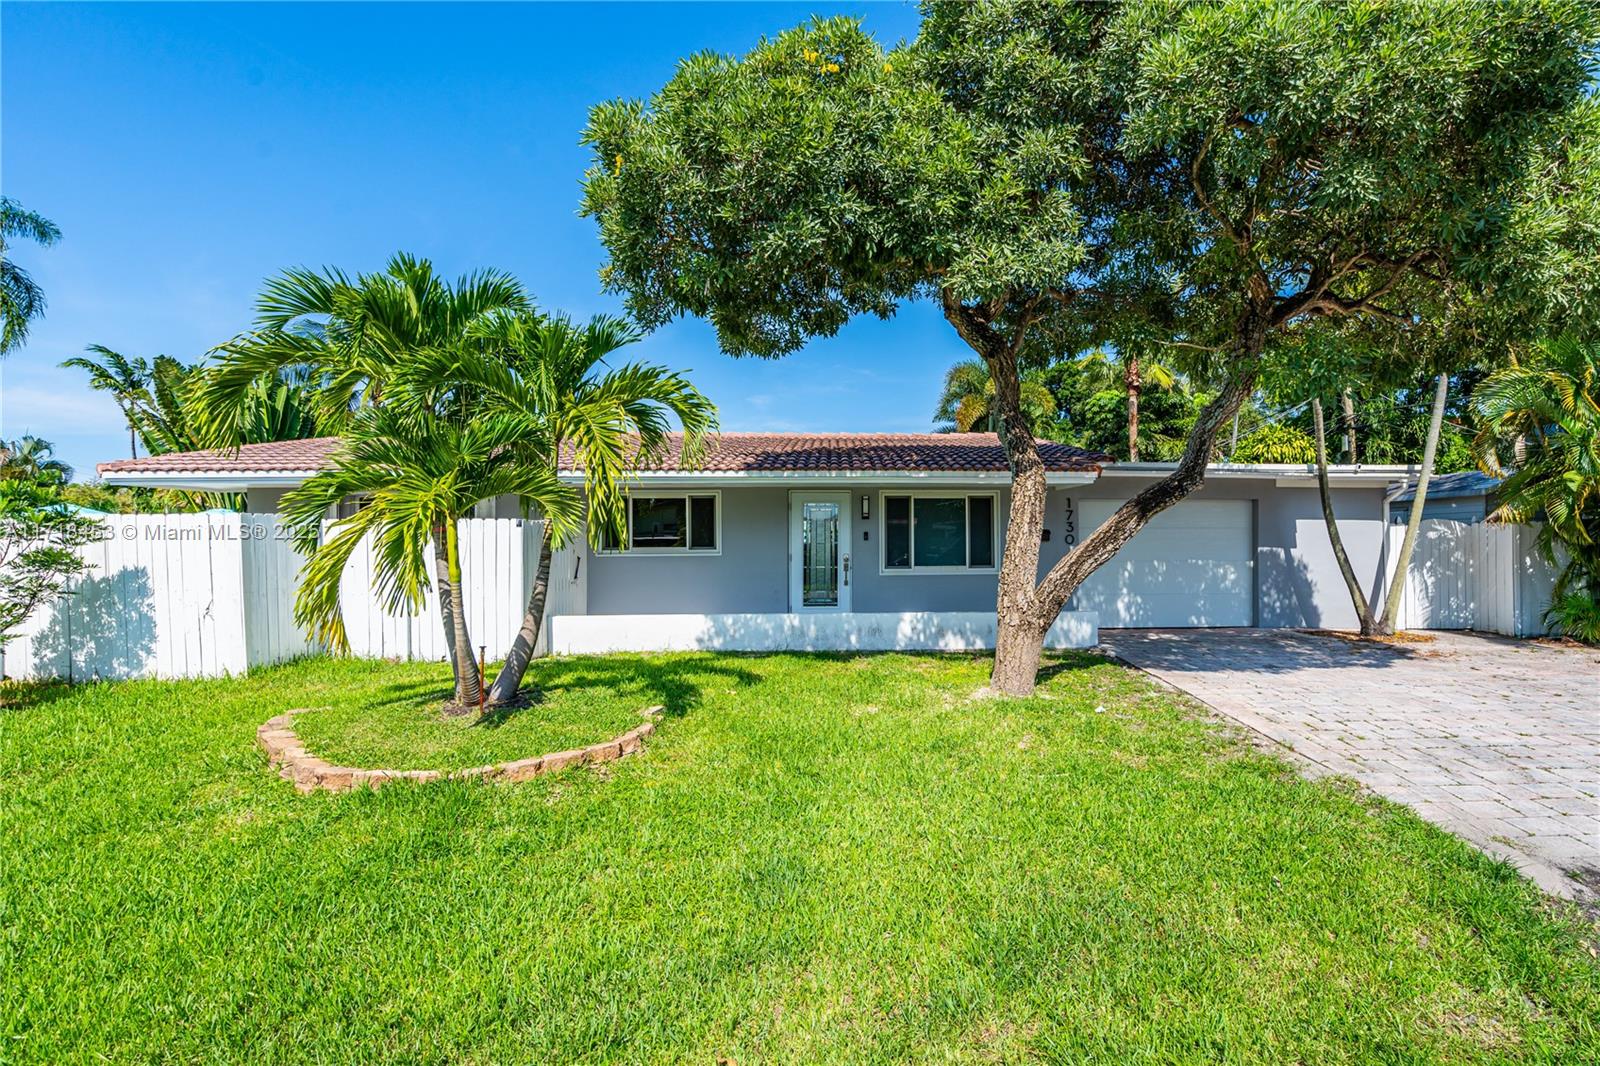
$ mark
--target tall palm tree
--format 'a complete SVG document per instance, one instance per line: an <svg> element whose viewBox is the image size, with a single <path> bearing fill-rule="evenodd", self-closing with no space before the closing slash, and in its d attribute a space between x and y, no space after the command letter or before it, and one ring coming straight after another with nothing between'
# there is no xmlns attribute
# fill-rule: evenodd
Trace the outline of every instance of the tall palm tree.
<svg viewBox="0 0 1600 1066"><path fill-rule="evenodd" d="M152 456L205 447L200 428L202 391L212 369L200 364L188 364L167 355L158 355L152 363L141 357L130 358L102 345L89 345L88 350L101 358L73 357L60 365L87 371L91 388L112 394L129 427L131 454L136 458L140 442ZM300 368L288 368L250 382L240 397L237 418L238 443L261 443L319 435L320 382Z"/></svg>
<svg viewBox="0 0 1600 1066"><path fill-rule="evenodd" d="M457 524L477 502L512 493L536 505L558 537L570 536L582 520L577 490L558 481L554 467L522 461L522 448L550 448L544 422L507 410L469 412L449 384L430 374L401 373L386 377L386 403L362 407L350 420L330 467L284 495L283 505L296 549L307 557L295 606L296 622L337 651L348 647L339 604L340 579L352 551L370 534L376 561L376 591L390 611L420 608L429 584L429 544L442 613L448 603L445 622L454 673L454 709L464 711L480 704L483 688L467 625ZM322 531L327 509L353 494L365 497L367 505Z"/></svg>
<svg viewBox="0 0 1600 1066"><path fill-rule="evenodd" d="M137 458L139 438L137 412L151 401L149 387L153 368L141 357L129 358L103 345L91 344L85 350L99 356L99 360L84 356L70 358L59 364L64 368L76 368L89 372L91 389L109 393L123 415L128 427L131 458Z"/></svg>
<svg viewBox="0 0 1600 1066"><path fill-rule="evenodd" d="M401 253L393 256L382 273L349 275L337 269L292 269L267 282L257 302L257 327L217 348L219 362L209 373L200 397L201 434L209 445L227 447L242 443L247 393L253 384L293 371L318 380L322 407L318 421L333 432L359 407L381 400L389 377L424 348L455 348L469 324L491 311L528 309L529 298L517 279L500 271L481 271L461 277L453 284L437 276L430 261Z"/></svg>
<svg viewBox="0 0 1600 1066"><path fill-rule="evenodd" d="M1531 356L1493 373L1475 390L1474 399L1482 423L1473 445L1485 473L1505 477L1498 489L1500 502L1495 519L1523 523L1540 520L1536 542L1542 555L1554 565L1559 544L1568 551L1569 561L1560 574L1557 600L1577 583L1586 585L1591 595L1600 597L1600 346L1568 336L1539 343Z"/></svg>
<svg viewBox="0 0 1600 1066"><path fill-rule="evenodd" d="M61 485L71 481L73 468L55 457L51 443L36 436L26 435L12 442L0 442L0 479L20 478L45 484Z"/></svg>
<svg viewBox="0 0 1600 1066"><path fill-rule="evenodd" d="M1173 371L1155 360L1144 358L1135 350L1097 348L1082 359L1086 376L1103 388L1118 387L1126 394L1127 404L1128 446L1130 462L1139 462L1140 421L1139 404L1146 383L1166 390L1175 386L1179 379Z"/></svg>
<svg viewBox="0 0 1600 1066"><path fill-rule="evenodd" d="M46 302L44 294L26 270L16 264L11 253L11 244L18 239L30 240L42 246L50 246L60 239L60 230L54 223L35 212L23 208L19 202L9 197L0 197L0 358L19 346L26 338L30 323L43 314Z"/></svg>
<svg viewBox="0 0 1600 1066"><path fill-rule="evenodd" d="M979 358L958 362L947 371L945 381L934 417L942 432L1000 432L1000 413L995 398L995 388L987 365ZM1035 434L1041 433L1056 416L1057 409L1053 396L1043 384L1025 375L1021 383L1022 408Z"/></svg>
<svg viewBox="0 0 1600 1066"><path fill-rule="evenodd" d="M623 481L641 457L658 454L667 446L671 418L682 426L684 458L695 462L717 422L714 406L682 376L658 366L635 363L610 368L607 358L640 339L641 333L624 319L599 315L580 327L566 317L504 312L487 316L469 329L470 344L456 351L436 353L417 365L415 372L473 391L477 411L514 418L543 429L513 446L517 462L553 477L567 448L583 470L590 542L598 548L607 530L621 530L625 505ZM491 704L506 704L518 693L542 627L553 552L569 538L558 522L544 524L538 566L522 624L488 697Z"/></svg>

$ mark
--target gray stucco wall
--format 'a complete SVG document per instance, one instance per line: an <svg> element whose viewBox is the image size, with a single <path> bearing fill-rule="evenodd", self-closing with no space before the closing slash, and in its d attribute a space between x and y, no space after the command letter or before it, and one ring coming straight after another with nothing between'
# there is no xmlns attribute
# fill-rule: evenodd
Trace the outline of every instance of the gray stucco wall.
<svg viewBox="0 0 1600 1066"><path fill-rule="evenodd" d="M1278 487L1272 478L1213 478L1189 498L1196 500L1255 500L1255 537L1256 625L1269 628L1290 627L1354 628L1356 615L1333 557L1314 481L1306 481L1306 487ZM1384 488L1333 488L1332 495L1340 532L1355 572L1369 596L1378 579L1378 564L1383 544ZM1046 527L1054 527L1052 541L1041 546L1041 570L1051 565L1065 553L1061 535L1069 499L1126 499L1150 483L1149 479L1103 478L1093 485L1050 491ZM1088 534L1079 524L1077 539Z"/></svg>
<svg viewBox="0 0 1600 1066"><path fill-rule="evenodd" d="M784 487L722 488L722 553L705 555L589 554L588 605L590 614L678 613L786 613L788 581L788 491Z"/></svg>
<svg viewBox="0 0 1600 1066"><path fill-rule="evenodd" d="M281 498L287 490L279 488L251 488L246 491L246 504L245 509L247 513L275 513L279 511Z"/></svg>
<svg viewBox="0 0 1600 1066"><path fill-rule="evenodd" d="M788 537L789 489L767 486L722 488L722 553L714 556L596 554L589 556L588 603L591 614L672 613L775 613L789 611ZM1356 619L1328 542L1315 486L1279 488L1272 479L1213 479L1192 498L1255 500L1256 624L1267 627L1354 627ZM852 607L859 612L926 611L991 611L995 606L997 580L994 574L881 574L880 485L852 484ZM1351 562L1369 594L1375 586L1384 530L1383 488L1333 489L1335 509ZM1063 555L1067 499L1125 499L1149 482L1141 479L1105 478L1093 485L1054 489L1048 494L1046 524L1052 538L1041 546L1041 572ZM1002 540L1010 493L992 486L940 487L944 489L996 492ZM871 494L872 518L864 524L859 517L861 495Z"/></svg>

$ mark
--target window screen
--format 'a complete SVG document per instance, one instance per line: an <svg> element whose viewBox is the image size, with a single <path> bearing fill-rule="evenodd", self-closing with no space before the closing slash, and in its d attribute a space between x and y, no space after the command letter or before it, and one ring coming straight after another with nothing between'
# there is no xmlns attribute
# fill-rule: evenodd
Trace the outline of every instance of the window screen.
<svg viewBox="0 0 1600 1066"><path fill-rule="evenodd" d="M686 498L680 497L637 497L632 500L632 546L638 548L666 548L687 546Z"/></svg>
<svg viewBox="0 0 1600 1066"><path fill-rule="evenodd" d="M716 539L716 498L712 496L698 496L690 498L690 511L691 515L689 545L692 549L715 550L717 546Z"/></svg>
<svg viewBox="0 0 1600 1066"><path fill-rule="evenodd" d="M911 564L911 549L910 498L905 496L889 496L884 498L884 568L909 568Z"/></svg>
<svg viewBox="0 0 1600 1066"><path fill-rule="evenodd" d="M975 568L990 568L994 566L994 535L993 496L973 496L968 498L968 531L969 551L968 566Z"/></svg>
<svg viewBox="0 0 1600 1066"><path fill-rule="evenodd" d="M966 545L967 527L965 498L918 497L913 499L914 524L913 555L914 565L918 567L963 567L967 565Z"/></svg>

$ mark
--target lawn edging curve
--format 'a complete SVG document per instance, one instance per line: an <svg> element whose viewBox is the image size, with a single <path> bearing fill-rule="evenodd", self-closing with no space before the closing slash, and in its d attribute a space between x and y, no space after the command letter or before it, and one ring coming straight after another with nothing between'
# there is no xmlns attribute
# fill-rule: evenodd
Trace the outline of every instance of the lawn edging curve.
<svg viewBox="0 0 1600 1066"><path fill-rule="evenodd" d="M425 782L452 779L479 779L516 783L578 765L612 762L641 750L645 739L653 734L664 708L656 704L639 712L647 721L616 738L581 748L451 771L374 769L333 765L309 752L302 744L293 727L293 718L311 708L297 708L273 717L257 728L257 742L267 753L269 765L277 767L280 777L293 783L298 792L309 793L318 790L341 792L362 788L377 788L392 781L408 780Z"/></svg>

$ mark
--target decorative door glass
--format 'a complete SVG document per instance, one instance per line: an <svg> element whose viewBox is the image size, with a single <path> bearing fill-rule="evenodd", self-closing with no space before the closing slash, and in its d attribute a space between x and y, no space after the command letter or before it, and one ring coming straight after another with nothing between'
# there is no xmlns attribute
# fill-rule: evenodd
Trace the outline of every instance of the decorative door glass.
<svg viewBox="0 0 1600 1066"><path fill-rule="evenodd" d="M810 502L802 504L802 602L805 607L834 607L839 605L839 527L840 509L837 503Z"/></svg>

